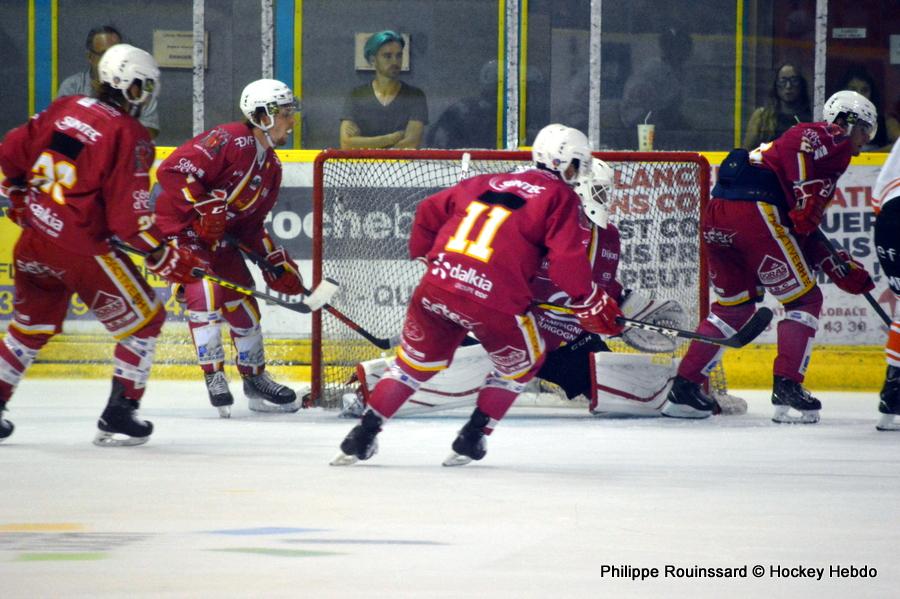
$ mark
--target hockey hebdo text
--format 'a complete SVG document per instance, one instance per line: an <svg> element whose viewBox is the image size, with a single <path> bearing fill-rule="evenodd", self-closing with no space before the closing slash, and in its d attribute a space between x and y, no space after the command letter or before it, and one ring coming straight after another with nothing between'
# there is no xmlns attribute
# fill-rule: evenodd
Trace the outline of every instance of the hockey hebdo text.
<svg viewBox="0 0 900 599"><path fill-rule="evenodd" d="M668 564L658 567L647 567L628 565L601 564L600 571L601 578L627 579L636 580L663 579L716 578L740 578L801 579L820 581L826 579L845 579L876 578L878 573L876 568L866 565L847 565L835 564L823 566L813 566L789 564L760 564L725 567L715 567L695 565L687 566L679 566Z"/></svg>

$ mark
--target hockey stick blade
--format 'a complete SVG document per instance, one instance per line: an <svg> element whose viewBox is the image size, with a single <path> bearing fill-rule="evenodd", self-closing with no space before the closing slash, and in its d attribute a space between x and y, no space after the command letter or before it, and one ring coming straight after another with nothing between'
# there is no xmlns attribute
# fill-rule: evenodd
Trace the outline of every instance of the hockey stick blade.
<svg viewBox="0 0 900 599"><path fill-rule="evenodd" d="M617 322L624 325L656 332L666 335L699 341L726 347L740 348L750 343L764 331L773 318L773 313L769 308L763 307L757 311L745 325L732 336L725 338L710 337L696 332L655 325L622 317L617 318Z"/></svg>

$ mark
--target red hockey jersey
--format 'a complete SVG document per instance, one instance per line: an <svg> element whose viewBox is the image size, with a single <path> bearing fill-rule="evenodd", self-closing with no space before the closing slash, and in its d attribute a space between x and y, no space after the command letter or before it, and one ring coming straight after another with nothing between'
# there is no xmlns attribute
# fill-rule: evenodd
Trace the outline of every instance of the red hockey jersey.
<svg viewBox="0 0 900 599"><path fill-rule="evenodd" d="M424 279L452 293L473 299L503 313L523 314L532 302L532 293L529 286L542 261L546 256L548 276L573 299L584 300L592 290L591 266L586 255L591 229L582 218L577 194L555 175L537 168L515 173L481 175L463 181L424 200L417 209L409 244L411 258L427 256L430 265Z"/></svg>
<svg viewBox="0 0 900 599"><path fill-rule="evenodd" d="M788 210L796 205L795 184L818 179L823 180L826 187L833 187L849 165L853 150L851 141L838 126L824 122L801 123L794 126L773 142L762 145L750 154L750 161L774 171L778 178L786 199Z"/></svg>
<svg viewBox="0 0 900 599"><path fill-rule="evenodd" d="M162 236L154 225L149 205L149 172L155 156L155 148L145 129L138 120L118 109L93 98L82 96L68 96L57 99L48 108L6 135L0 147L0 167L7 178L25 180L28 184L28 225L67 251L82 255L107 254L111 249L107 241L113 235L142 250L151 250L160 244Z"/></svg>
<svg viewBox="0 0 900 599"><path fill-rule="evenodd" d="M277 199L282 177L282 166L273 148L259 148L249 126L239 121L214 127L180 146L160 165L156 175L162 190L157 198L155 210L158 225L166 235L174 235L190 227L198 215L193 206L195 202L205 200L211 190L226 190L228 204L226 232L251 246L255 251L265 254L274 248L264 246L264 239L269 239L262 224Z"/></svg>

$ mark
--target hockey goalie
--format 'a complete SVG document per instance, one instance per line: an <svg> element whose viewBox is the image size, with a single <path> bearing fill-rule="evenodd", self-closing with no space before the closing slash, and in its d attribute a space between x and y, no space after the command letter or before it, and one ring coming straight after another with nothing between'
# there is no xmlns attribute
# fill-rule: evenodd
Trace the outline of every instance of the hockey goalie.
<svg viewBox="0 0 900 599"><path fill-rule="evenodd" d="M568 399L586 398L591 413L644 416L664 415L667 395L678 364L674 356L675 342L672 337L639 328L627 328L621 337L626 344L642 353L612 353L601 335L583 331L575 316L552 308L567 305L570 299L551 282L545 261L530 285L536 305L532 308L547 350L545 360L538 374L540 384L556 390ZM613 189L614 172L608 164L595 158L589 175L580 180L575 187L581 201L586 223L592 230L589 252L595 282L617 301L626 317L668 327L683 326L685 315L682 306L673 300L654 300L639 292L624 289L616 277L620 253L620 236L616 227L608 221L607 197ZM457 350L449 367L432 378L410 398L399 413L405 415L474 405L480 386L493 366L487 354L474 338L471 344L462 346ZM357 392L344 394L342 415L357 416L361 414L367 402L369 392L392 362L394 358L382 358L359 363L354 378L359 384Z"/></svg>

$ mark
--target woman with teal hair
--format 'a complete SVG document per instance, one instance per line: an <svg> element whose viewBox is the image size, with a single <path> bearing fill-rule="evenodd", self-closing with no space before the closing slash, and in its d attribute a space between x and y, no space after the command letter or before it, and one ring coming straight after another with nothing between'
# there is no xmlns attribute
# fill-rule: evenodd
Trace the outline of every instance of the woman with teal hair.
<svg viewBox="0 0 900 599"><path fill-rule="evenodd" d="M386 30L375 33L369 37L364 47L364 55L375 71L375 78L370 82L354 88L346 99L342 113L340 128L340 144L343 149L364 148L417 148L421 142L425 126L428 122L427 104L424 92L399 80L406 41L396 31Z"/></svg>

